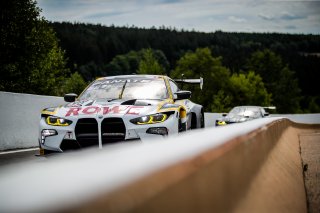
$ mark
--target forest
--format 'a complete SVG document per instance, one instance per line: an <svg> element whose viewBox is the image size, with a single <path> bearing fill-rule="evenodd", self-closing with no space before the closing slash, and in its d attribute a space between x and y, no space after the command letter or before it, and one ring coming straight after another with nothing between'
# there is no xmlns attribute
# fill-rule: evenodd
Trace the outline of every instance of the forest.
<svg viewBox="0 0 320 213"><path fill-rule="evenodd" d="M45 95L61 95L71 92L80 93L88 83L99 77L126 74L164 74L174 78L181 78L182 74L187 78L204 78L204 88L186 86L182 89L192 90L192 100L203 105L208 112L226 112L235 105L259 105L266 106L273 105L277 107L276 113L320 113L320 91L317 86L320 78L320 35L265 33L236 33L219 31L208 33L163 27L146 29L133 26L108 26L80 23L58 22L49 22L39 15L41 10L33 0L13 0L4 2L1 12L1 17L0 70L0 91L18 92Z"/></svg>
<svg viewBox="0 0 320 213"><path fill-rule="evenodd" d="M200 48L207 48L213 58L219 58L222 67L226 68L230 75L246 74L251 71L260 76L267 91L271 96L270 101L259 103L247 100L241 101L229 100L235 104L263 104L268 103L278 106L278 111L283 113L300 112L319 112L320 93L317 85L320 78L320 35L300 35L269 33L233 33L218 31L211 33L192 32L162 27L160 28L144 29L131 26L122 27L97 25L78 23L50 23L60 41L61 46L66 52L68 59L68 68L74 72L78 71L86 81L91 81L100 76L137 73L143 50L152 49L155 57L167 75L174 77L180 60L183 56ZM206 87L202 95L213 98L211 92L215 93L214 97L218 99L218 94L227 93L224 88L212 88ZM194 99L206 105L208 110L228 110L233 103L225 103L224 106L210 108L208 103L203 102L193 95ZM187 77L196 77L200 74L195 70ZM204 67L201 74L206 77L206 69L210 70L210 67ZM212 85L208 77L204 79L207 85ZM221 98L223 102L228 101L228 96ZM188 70L180 70L181 73L187 73ZM218 86L223 79L217 79ZM194 65L189 70L196 69ZM241 88L237 91L241 95Z"/></svg>

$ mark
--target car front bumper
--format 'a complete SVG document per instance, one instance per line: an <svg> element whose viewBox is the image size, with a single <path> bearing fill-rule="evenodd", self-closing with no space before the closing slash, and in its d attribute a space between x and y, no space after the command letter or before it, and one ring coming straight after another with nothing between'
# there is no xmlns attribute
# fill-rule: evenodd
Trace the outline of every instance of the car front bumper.
<svg viewBox="0 0 320 213"><path fill-rule="evenodd" d="M124 126L122 133L108 131L104 132L105 128L103 122L104 119L96 119L95 117L97 127L95 132L90 131L90 127L86 128L79 128L79 120L75 121L69 126L52 126L47 124L44 118L40 119L39 140L39 145L41 149L57 152L62 152L71 149L75 149L90 146L95 146L101 148L104 144L122 141L134 140L149 141L160 139L178 133L178 121L174 115L172 115L165 121L161 123L153 124L139 125L133 124L127 120L122 119ZM94 118L86 118L90 120ZM112 126L108 126L112 130Z"/></svg>

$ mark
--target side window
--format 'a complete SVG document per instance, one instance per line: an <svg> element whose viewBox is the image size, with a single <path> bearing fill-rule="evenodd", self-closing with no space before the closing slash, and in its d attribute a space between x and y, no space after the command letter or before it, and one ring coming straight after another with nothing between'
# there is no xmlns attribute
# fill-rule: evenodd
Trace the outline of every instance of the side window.
<svg viewBox="0 0 320 213"><path fill-rule="evenodd" d="M169 82L170 84L171 90L173 94L178 91L179 91L179 89L175 82L174 82L170 80Z"/></svg>

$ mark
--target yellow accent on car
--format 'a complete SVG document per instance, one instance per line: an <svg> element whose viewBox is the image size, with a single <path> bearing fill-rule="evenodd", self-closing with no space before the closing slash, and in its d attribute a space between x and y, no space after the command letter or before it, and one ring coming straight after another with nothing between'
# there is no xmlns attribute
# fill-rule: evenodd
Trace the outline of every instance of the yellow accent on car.
<svg viewBox="0 0 320 213"><path fill-rule="evenodd" d="M172 92L168 78L163 77L164 80L166 85L169 96L169 97L173 102L173 96Z"/></svg>
<svg viewBox="0 0 320 213"><path fill-rule="evenodd" d="M180 113L180 118L186 118L187 114L185 108L181 106L179 111Z"/></svg>
<svg viewBox="0 0 320 213"><path fill-rule="evenodd" d="M226 122L224 121L218 121L218 125L226 125Z"/></svg>
<svg viewBox="0 0 320 213"><path fill-rule="evenodd" d="M96 80L102 80L106 78L106 76L104 77L97 77Z"/></svg>
<svg viewBox="0 0 320 213"><path fill-rule="evenodd" d="M39 153L41 156L45 155L45 152L43 148L41 148L39 149Z"/></svg>
<svg viewBox="0 0 320 213"><path fill-rule="evenodd" d="M54 111L43 110L42 109L41 114L50 115L55 115L58 109L58 107L57 109L56 107Z"/></svg>
<svg viewBox="0 0 320 213"><path fill-rule="evenodd" d="M171 99L169 98L164 100L160 102L159 102L157 110L157 112L160 112L163 105L168 103L172 104L175 102Z"/></svg>

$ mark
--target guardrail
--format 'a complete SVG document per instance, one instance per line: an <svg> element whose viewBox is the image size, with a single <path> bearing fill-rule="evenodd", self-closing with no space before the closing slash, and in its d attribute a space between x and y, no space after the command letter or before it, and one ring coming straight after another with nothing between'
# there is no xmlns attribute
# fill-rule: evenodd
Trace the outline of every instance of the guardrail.
<svg viewBox="0 0 320 213"><path fill-rule="evenodd" d="M127 212L171 212L175 211L184 212L226 212L230 211L247 212L306 212L307 208L299 146L298 133L319 130L319 126L296 124L286 119L276 118L266 118L220 128L211 128L189 132L163 141L151 141L147 143L125 143L106 147L102 150L89 150L57 156L42 163L23 164L19 166L4 168L0 174L0 212L40 212L48 210L53 211L69 211L73 212L82 211Z"/></svg>

